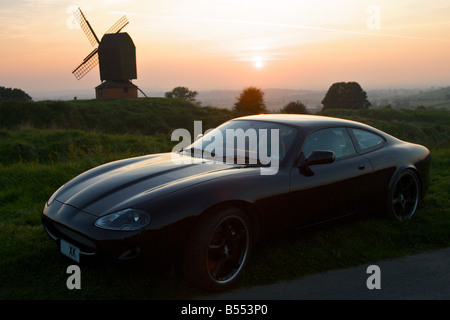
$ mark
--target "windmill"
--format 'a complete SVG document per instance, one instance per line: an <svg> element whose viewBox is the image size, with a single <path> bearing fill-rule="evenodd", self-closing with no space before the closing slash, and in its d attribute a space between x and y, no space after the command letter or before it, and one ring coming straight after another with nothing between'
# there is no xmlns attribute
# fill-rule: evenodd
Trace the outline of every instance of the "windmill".
<svg viewBox="0 0 450 320"><path fill-rule="evenodd" d="M137 86L132 83L130 79L137 79L135 46L131 38L128 34L120 31L129 23L125 15L119 19L103 36L100 41L86 18L80 8L73 13L94 49L86 57L72 72L78 81L99 64L101 84L95 88L97 99L137 98Z"/></svg>

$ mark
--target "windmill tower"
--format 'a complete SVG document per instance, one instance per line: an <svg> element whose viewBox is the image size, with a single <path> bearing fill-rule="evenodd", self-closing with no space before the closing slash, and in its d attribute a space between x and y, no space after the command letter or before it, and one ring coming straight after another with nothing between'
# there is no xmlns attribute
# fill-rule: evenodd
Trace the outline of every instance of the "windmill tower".
<svg viewBox="0 0 450 320"><path fill-rule="evenodd" d="M131 82L131 79L137 79L135 46L131 38L128 34L120 31L129 23L125 15L119 19L103 36L100 41L88 21L81 10L79 9L73 13L94 49L72 72L78 80L79 80L98 64L99 64L101 84L95 88L97 99L108 99L137 98L137 93L138 87Z"/></svg>

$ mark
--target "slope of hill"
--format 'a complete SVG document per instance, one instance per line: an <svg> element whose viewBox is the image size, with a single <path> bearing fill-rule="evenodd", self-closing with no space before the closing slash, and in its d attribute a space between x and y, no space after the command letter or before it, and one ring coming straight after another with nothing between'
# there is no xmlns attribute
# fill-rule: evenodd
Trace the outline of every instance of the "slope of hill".
<svg viewBox="0 0 450 320"><path fill-rule="evenodd" d="M34 129L73 129L111 134L143 134L148 135L158 133L168 133L178 128L193 129L193 121L202 119L204 130L212 128L235 116L231 111L209 107L201 107L181 100L162 98L140 98L142 99L119 100L106 100L102 101L94 100L48 101L43 101L22 103L11 101L0 102L0 128L14 130L27 128Z"/></svg>
<svg viewBox="0 0 450 320"><path fill-rule="evenodd" d="M375 90L368 92L369 99L374 106L383 107L389 105L395 108L410 108L412 109L420 107L439 110L450 110L450 87L446 87L437 89L433 88L429 89L417 89L403 90L399 89L385 90Z"/></svg>

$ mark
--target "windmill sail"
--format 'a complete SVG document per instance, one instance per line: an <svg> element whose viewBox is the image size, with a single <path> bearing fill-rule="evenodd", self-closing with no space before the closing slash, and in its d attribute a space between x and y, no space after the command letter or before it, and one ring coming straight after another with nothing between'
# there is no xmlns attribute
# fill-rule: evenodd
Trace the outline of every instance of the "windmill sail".
<svg viewBox="0 0 450 320"><path fill-rule="evenodd" d="M96 48L75 68L72 72L78 80L82 78L85 75L99 63L98 52L98 48Z"/></svg>
<svg viewBox="0 0 450 320"><path fill-rule="evenodd" d="M87 37L90 42L94 47L99 44L99 40L88 21L85 17L83 13L79 7L78 10L73 13L78 22L85 33Z"/></svg>
<svg viewBox="0 0 450 320"><path fill-rule="evenodd" d="M122 16L112 27L108 29L105 34L116 33L120 32L125 26L129 23L126 17L127 16Z"/></svg>

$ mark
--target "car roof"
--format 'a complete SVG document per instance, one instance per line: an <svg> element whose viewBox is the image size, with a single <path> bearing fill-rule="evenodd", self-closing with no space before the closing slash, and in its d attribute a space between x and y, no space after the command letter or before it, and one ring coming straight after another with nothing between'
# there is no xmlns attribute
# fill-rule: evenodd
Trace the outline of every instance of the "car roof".
<svg viewBox="0 0 450 320"><path fill-rule="evenodd" d="M311 129L324 127L339 126L349 126L358 127L373 128L365 124L349 120L325 116L315 115L287 114L262 114L258 115L245 116L233 120L248 120L267 121L271 121L283 124L292 125L301 128L309 127L307 128Z"/></svg>

